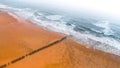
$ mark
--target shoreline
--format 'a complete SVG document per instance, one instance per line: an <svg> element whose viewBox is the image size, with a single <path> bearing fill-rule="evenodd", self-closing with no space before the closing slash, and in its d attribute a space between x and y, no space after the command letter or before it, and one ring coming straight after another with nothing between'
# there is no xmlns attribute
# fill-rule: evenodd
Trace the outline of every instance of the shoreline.
<svg viewBox="0 0 120 68"><path fill-rule="evenodd" d="M110 54L110 55L118 58L119 60L120 56L120 55L114 54L115 53L105 52L106 51L96 49L90 46L84 45L86 44L81 44L81 42L80 42L76 39L67 35L63 33L57 32L42 26L32 22L33 21L31 21L27 19L25 19L19 16L15 16L19 19L20 18L21 19L28 22L33 25L39 28L43 28L41 29L48 31L59 34L64 35L68 37L70 39L83 46L83 47L87 47L86 48L95 50L106 53L106 54ZM15 13L11 12L10 12L14 17L15 15ZM7 13L9 13L8 11Z"/></svg>
<svg viewBox="0 0 120 68"><path fill-rule="evenodd" d="M114 54L120 56L119 50L120 51L119 47L115 47L118 46L119 46L119 41L117 44L117 41L113 40L114 41L113 43L111 38L104 37L106 38L101 37L103 38L98 37L93 35L93 36L90 34L83 34L75 31L74 30L74 28L70 29L70 30L68 29L65 28L67 27L63 27L63 29L61 29L62 26L57 28L56 26L58 25L52 26L53 25L55 24L50 25L52 24L51 23L51 22L46 21L49 22L47 24L49 25L44 25L44 21L40 20L40 22L38 18L38 21L36 17L38 16L34 17L35 16L33 13L33 18L31 15L29 18L29 13L27 17L23 15L18 14L18 13L13 11L5 10L5 12L7 12L11 15L16 17L16 16L21 19L26 21L34 25L36 25L36 27L38 27L42 28L46 30L50 30L49 31L61 34L65 34L70 36L70 38L71 38L78 43L85 45L85 47L90 48L97 49L98 50L112 54ZM105 40L105 42L103 41L101 40ZM72 30L73 30L73 31L69 31ZM3 11L4 13L4 10ZM59 23L58 24L59 26ZM56 30L57 29L59 30Z"/></svg>
<svg viewBox="0 0 120 68"><path fill-rule="evenodd" d="M42 51L32 55L20 61L8 66L7 68L27 68L25 67L34 68L41 68L39 67L46 68L79 68L80 65L83 68L89 68L93 67L97 68L101 67L102 68L120 68L120 57L113 54L106 53L102 51L90 48L86 48L84 45L80 44L79 44L68 37L67 39L61 42L56 44L53 46ZM17 19L7 13L3 12L1 13L0 11L0 37L3 39L0 39L1 51L0 53L3 54L1 58L0 61L0 65L1 65L19 57L25 54L35 50L35 49L40 48L57 40L66 36L66 35L60 33L47 30L41 27L39 27L32 23L28 21L18 18ZM31 64L30 67L28 66L29 62ZM36 62L42 63L40 64L36 64ZM51 59L49 59L49 55L50 57L51 55ZM33 61L28 61L31 59ZM39 59L43 61L41 61L37 60ZM6 54L5 56L4 54L5 52ZM8 49L5 48L9 47L8 48ZM8 41L7 43L5 42ZM17 52L14 52L15 51ZM49 60L49 63L48 61ZM67 66L69 67L66 67Z"/></svg>

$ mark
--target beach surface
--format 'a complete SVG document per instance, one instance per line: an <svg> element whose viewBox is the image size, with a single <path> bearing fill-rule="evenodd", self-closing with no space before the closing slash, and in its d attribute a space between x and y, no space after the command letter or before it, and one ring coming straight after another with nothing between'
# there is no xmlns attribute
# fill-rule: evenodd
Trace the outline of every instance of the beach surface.
<svg viewBox="0 0 120 68"><path fill-rule="evenodd" d="M120 68L120 57L100 51L84 47L84 45L80 44L79 44L71 39L66 35L44 29L43 28L33 24L28 21L27 21L16 16L5 12L0 12L0 68Z"/></svg>

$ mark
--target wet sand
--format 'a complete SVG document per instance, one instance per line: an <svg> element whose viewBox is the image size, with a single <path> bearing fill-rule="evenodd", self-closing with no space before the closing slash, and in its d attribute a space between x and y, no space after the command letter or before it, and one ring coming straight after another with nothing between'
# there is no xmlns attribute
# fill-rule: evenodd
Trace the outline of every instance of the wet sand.
<svg viewBox="0 0 120 68"><path fill-rule="evenodd" d="M74 41L70 39L66 36L66 35L54 32L52 32L37 26L22 19L14 17L4 12L0 12L0 68L4 68L2 67L9 68L120 68L120 57L113 55L100 51L92 49L87 49L89 48L84 47L84 45L79 44ZM15 60L15 59L19 58L18 61L17 61L13 63L11 61ZM36 51L38 52L33 52L38 49L41 48L43 49ZM48 45L50 44L52 46L44 48ZM63 39L65 40L61 40L61 39L65 37L67 37L67 38ZM53 43L56 42L55 44L51 44L52 43ZM30 54L28 53L34 53L32 54L28 55Z"/></svg>

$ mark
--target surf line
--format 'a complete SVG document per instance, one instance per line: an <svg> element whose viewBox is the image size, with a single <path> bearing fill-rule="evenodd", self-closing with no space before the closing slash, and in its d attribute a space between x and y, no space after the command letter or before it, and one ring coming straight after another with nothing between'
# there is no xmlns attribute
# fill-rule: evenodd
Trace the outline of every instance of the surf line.
<svg viewBox="0 0 120 68"><path fill-rule="evenodd" d="M6 68L6 67L19 61L24 59L25 58L38 52L43 50L52 46L65 40L66 38L67 40L67 36L64 37L58 40L47 45L41 48L39 48L35 50L34 50L31 52L25 55L15 59L7 63L0 66L0 68Z"/></svg>

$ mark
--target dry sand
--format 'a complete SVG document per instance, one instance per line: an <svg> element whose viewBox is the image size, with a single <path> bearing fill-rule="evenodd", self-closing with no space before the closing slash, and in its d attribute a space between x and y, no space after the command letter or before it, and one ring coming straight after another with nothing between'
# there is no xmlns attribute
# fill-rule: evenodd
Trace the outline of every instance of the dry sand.
<svg viewBox="0 0 120 68"><path fill-rule="evenodd" d="M53 32L43 29L28 22L22 19L17 19L4 12L0 12L0 68L39 68L120 68L120 57L106 53L96 50L93 49L89 49L80 44L79 44L72 40L68 38L60 41L54 44L50 44L67 36L66 35ZM41 48L48 45L49 44L53 45L51 46L38 51L31 55L27 55L31 52L37 50L35 49ZM14 62L16 63L12 63L10 62L16 59L17 58L21 59L21 60ZM22 56L22 60L21 58Z"/></svg>

